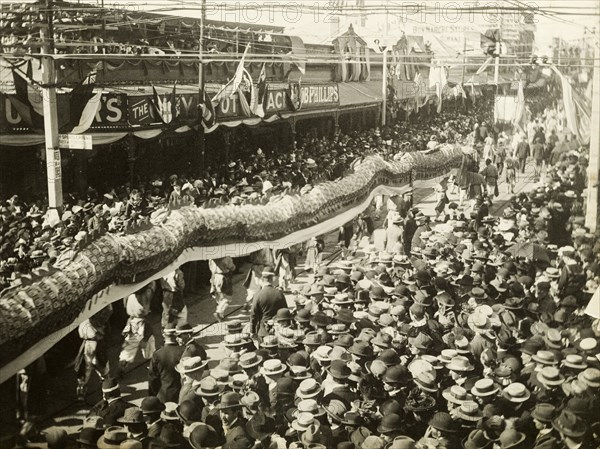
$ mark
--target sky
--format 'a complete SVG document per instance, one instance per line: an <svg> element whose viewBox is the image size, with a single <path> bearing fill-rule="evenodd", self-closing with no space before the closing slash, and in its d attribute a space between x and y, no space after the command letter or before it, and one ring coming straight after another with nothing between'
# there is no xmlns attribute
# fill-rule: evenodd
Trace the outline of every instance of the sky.
<svg viewBox="0 0 600 449"><path fill-rule="evenodd" d="M213 20L260 24L285 27L286 34L299 36L307 43L328 43L336 33L345 31L349 23L353 24L358 33L372 45L377 38L381 45L387 41L394 43L403 30L408 34L416 34L426 26L434 26L443 33L458 30L480 31L493 26L495 6L522 8L523 4L545 10L560 11L564 13L560 18L554 18L540 13L535 15L536 39L541 49L551 43L553 37L559 36L568 41L583 38L585 27L591 29L595 26L600 32L600 19L595 8L599 0L546 0L532 1L510 0L421 0L410 1L378 0L206 0L207 18ZM200 17L200 0L103 0L106 8L115 5L132 10L157 11L166 14ZM490 8L485 14L481 12L475 13L471 8L483 6ZM366 13L361 15L358 10L364 6ZM102 0L88 0L89 3L100 3ZM456 12L457 5L464 9ZM11 1L0 0L1 4Z"/></svg>

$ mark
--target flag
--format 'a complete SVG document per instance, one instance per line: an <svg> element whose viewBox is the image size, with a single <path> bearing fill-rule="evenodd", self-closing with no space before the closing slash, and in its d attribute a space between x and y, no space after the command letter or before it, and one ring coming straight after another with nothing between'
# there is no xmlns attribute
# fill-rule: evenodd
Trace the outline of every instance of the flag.
<svg viewBox="0 0 600 449"><path fill-rule="evenodd" d="M565 113L567 120L567 125L570 131L574 134L581 145L587 145L590 141L591 115L592 103L581 94L574 90L569 81L553 64L551 68L560 77L563 94L563 101Z"/></svg>
<svg viewBox="0 0 600 449"><path fill-rule="evenodd" d="M217 93L212 99L213 105L215 106L219 104L223 98L232 98L234 94L238 91L239 86L243 79L244 75L244 64L246 55L250 47L250 44L248 44L240 61L237 68L233 78L224 85L221 88Z"/></svg>
<svg viewBox="0 0 600 449"><path fill-rule="evenodd" d="M254 107L254 114L262 118L265 116L266 104L267 97L266 70L266 63L263 63L262 65L260 74L258 79L256 91L257 91L257 99L256 103Z"/></svg>
<svg viewBox="0 0 600 449"><path fill-rule="evenodd" d="M436 87L436 94L438 97L438 101L437 112L440 113L442 106L442 93L443 89L447 83L446 70L444 66L432 67L430 71L429 82L429 87Z"/></svg>
<svg viewBox="0 0 600 449"><path fill-rule="evenodd" d="M216 115L214 107L212 101L208 95L209 94L204 90L204 100L202 106L202 122L205 129L210 129L215 125L216 121Z"/></svg>
<svg viewBox="0 0 600 449"><path fill-rule="evenodd" d="M418 70L415 75L414 82L416 86L415 93L415 112L418 113L420 108L419 103L419 96L421 88L422 77L420 72Z"/></svg>
<svg viewBox="0 0 600 449"><path fill-rule="evenodd" d="M13 77L16 94L9 96L9 100L25 124L35 132L43 133L44 129L42 94L41 89L31 84L24 77L20 75L13 69L12 73Z"/></svg>
<svg viewBox="0 0 600 449"><path fill-rule="evenodd" d="M60 127L60 132L65 133L72 132L76 127L79 131L85 127L84 131L91 126L94 117L89 118L93 110L93 115L95 115L99 106L99 99L90 105L90 101L95 97L94 90L96 79L96 71L92 71L73 89L69 95L69 121ZM89 122L87 126L84 125ZM84 116L84 110L86 113Z"/></svg>
<svg viewBox="0 0 600 449"><path fill-rule="evenodd" d="M154 117L160 120L164 124L175 123L175 120L179 114L178 113L176 91L176 82L168 99L165 96L161 99L154 85L152 86L153 92L150 102Z"/></svg>
<svg viewBox="0 0 600 449"><path fill-rule="evenodd" d="M519 83L516 99L515 118L514 116L513 123L514 125L524 130L526 125L525 123L526 115L524 92L524 82L522 79Z"/></svg>
<svg viewBox="0 0 600 449"><path fill-rule="evenodd" d="M285 96L286 102L292 111L296 111L300 110L302 106L300 93L301 89L301 81L300 78L297 84L291 83L288 84L288 87L285 91Z"/></svg>

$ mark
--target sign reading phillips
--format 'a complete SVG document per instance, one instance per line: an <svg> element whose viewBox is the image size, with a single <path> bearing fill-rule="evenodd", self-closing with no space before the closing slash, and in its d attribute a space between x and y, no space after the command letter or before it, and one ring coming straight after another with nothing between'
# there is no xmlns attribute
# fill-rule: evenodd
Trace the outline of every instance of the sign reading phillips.
<svg viewBox="0 0 600 449"><path fill-rule="evenodd" d="M300 84L300 103L302 109L314 108L318 108L326 106L335 106L339 105L339 91L337 83L328 83L326 84L307 84L309 85Z"/></svg>

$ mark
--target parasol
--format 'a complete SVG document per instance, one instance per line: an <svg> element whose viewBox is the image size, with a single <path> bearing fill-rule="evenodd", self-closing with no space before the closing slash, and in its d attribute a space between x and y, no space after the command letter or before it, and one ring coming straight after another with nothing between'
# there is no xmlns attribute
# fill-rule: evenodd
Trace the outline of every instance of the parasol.
<svg viewBox="0 0 600 449"><path fill-rule="evenodd" d="M600 318L600 288L597 288L591 298L585 310L585 313L590 316L597 319Z"/></svg>
<svg viewBox="0 0 600 449"><path fill-rule="evenodd" d="M516 257L526 258L530 260L550 262L547 250L541 245L529 242L519 242L508 248L506 252Z"/></svg>

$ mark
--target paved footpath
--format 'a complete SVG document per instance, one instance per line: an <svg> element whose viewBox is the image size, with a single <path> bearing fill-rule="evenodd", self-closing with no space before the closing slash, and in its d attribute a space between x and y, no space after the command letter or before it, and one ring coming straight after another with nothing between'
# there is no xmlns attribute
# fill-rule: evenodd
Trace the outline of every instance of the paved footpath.
<svg viewBox="0 0 600 449"><path fill-rule="evenodd" d="M65 427L69 433L77 432L91 405L101 399L100 383L95 375L89 386L89 391L86 403L77 402L75 393L76 379L71 365L48 380L48 412L42 426L44 428L54 425ZM138 359L131 370L127 372L122 381L122 391L127 400L138 405L147 393L147 363L138 354ZM198 294L190 295L186 298L189 310L189 320L192 325L213 323L214 301L209 298L209 286L205 286ZM226 323L215 323L205 329L201 335L211 361L208 367L214 367L218 360L226 356L229 352L222 343L223 336L226 332ZM230 315L228 319L239 319L246 323L249 319L249 314L239 307L245 302L246 289L241 285L249 268L248 265L239 267L239 273L234 276L234 292L229 311ZM426 215L434 216L435 196L432 188L441 178L424 181L417 181L414 185L413 204L423 210ZM530 191L541 185L533 181L533 166L529 164L524 175L519 173L515 193ZM511 197L503 178L499 186L500 194L495 200L491 211L491 215L499 215L507 204ZM298 289L311 280L303 271L303 260L296 269L300 274L292 285L291 290ZM324 257L336 252L337 232L332 232L326 236L326 247ZM113 344L110 349L109 357L111 361L116 361L120 347L119 333L116 329L113 333ZM160 336L160 318L157 313L151 318L155 336ZM294 294L290 294L287 299L290 304L294 303ZM458 201L457 195L449 194L450 201ZM157 341L157 346L162 342Z"/></svg>

